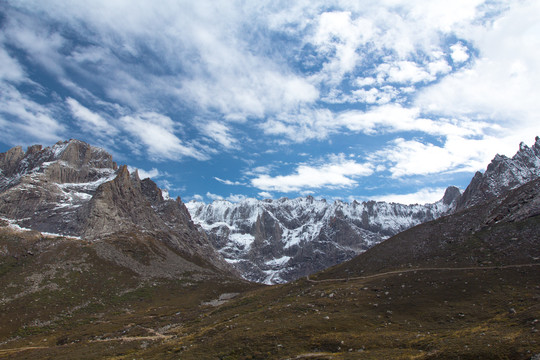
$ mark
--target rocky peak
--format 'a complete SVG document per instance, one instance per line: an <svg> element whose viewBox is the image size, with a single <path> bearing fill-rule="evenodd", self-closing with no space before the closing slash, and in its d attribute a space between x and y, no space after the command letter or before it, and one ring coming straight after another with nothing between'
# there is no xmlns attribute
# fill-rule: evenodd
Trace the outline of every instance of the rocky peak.
<svg viewBox="0 0 540 360"><path fill-rule="evenodd" d="M142 234L166 245L185 258L205 267L230 271L230 267L210 244L207 236L194 225L186 208L179 198L175 200L165 199L162 192L151 179L141 180L137 170L131 174L126 165L119 167L112 160L112 156L104 150L77 140L70 140L57 143L51 147L31 146L25 154L20 146L0 155L0 215L11 219L21 226L30 229L62 235L79 236L88 240L101 240L108 237Z"/></svg>
<svg viewBox="0 0 540 360"><path fill-rule="evenodd" d="M444 195L442 199L443 204L449 206L453 204L461 195L461 191L457 187L453 186L449 186L446 190Z"/></svg>
<svg viewBox="0 0 540 360"><path fill-rule="evenodd" d="M159 219L152 209L149 203L142 194L140 188L140 184L132 180L127 166L124 165L119 168L115 178L111 181L105 182L98 187L95 194L90 201L87 209L84 215L87 219L83 232L83 236L87 238L95 238L120 231L126 231L136 229L152 228L152 224L159 223Z"/></svg>
<svg viewBox="0 0 540 360"><path fill-rule="evenodd" d="M532 147L529 147L523 143L520 144L518 152L511 158L506 156L497 154L487 167L485 173L477 172L466 189L463 194L457 202L457 210L459 210L485 202L519 186L540 177L540 138L537 136Z"/></svg>
<svg viewBox="0 0 540 360"><path fill-rule="evenodd" d="M116 169L117 165L112 161L112 156L102 149L90 145L81 141L72 139L66 142L61 142L57 143L61 148L64 147L60 152L58 160L62 160L73 166L80 167L87 166L95 168L109 168Z"/></svg>

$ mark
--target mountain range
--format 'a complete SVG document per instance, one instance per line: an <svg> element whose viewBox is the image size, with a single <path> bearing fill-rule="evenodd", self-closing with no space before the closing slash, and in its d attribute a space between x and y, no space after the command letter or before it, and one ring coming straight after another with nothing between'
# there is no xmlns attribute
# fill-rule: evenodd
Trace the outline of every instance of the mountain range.
<svg viewBox="0 0 540 360"><path fill-rule="evenodd" d="M497 154L484 173L477 172L463 194L454 186L448 187L442 199L432 204L410 205L372 201L347 203L340 201L329 203L325 200L317 200L312 197L292 199L266 200L248 199L237 203L221 200L208 204L192 201L186 204L194 222L200 225L215 246L228 262L235 266L246 279L269 284L287 282L327 268L350 259L388 238L412 227L487 201L540 176L540 142L538 136L531 148L521 142L518 152L511 158Z"/></svg>
<svg viewBox="0 0 540 360"><path fill-rule="evenodd" d="M145 233L157 238L168 247L183 254L186 258L195 257L212 268L240 274L247 280L269 284L288 282L346 261L394 235L415 226L487 201L540 176L540 142L538 137L531 148L521 142L518 152L511 158L497 154L484 173L477 172L464 192L453 186L448 187L442 199L432 204L412 205L370 201L349 203L340 201L329 202L311 197L292 199L264 200L248 199L235 203L219 200L209 204L191 201L185 204L178 198L173 200L150 179L140 179L137 170L131 175L126 166L118 166L106 151L77 140L60 142L51 147L30 146L25 153L20 146L0 154L0 215L21 227L48 233L71 236L92 240L129 232Z"/></svg>

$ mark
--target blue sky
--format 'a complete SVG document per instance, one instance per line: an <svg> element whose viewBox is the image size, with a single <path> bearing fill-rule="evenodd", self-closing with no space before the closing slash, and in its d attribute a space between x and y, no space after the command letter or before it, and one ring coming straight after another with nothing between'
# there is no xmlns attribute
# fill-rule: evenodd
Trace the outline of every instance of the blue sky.
<svg viewBox="0 0 540 360"><path fill-rule="evenodd" d="M522 140L530 146L540 131L540 3L536 1L469 0L297 1L90 1L1 1L0 11L0 152L15 145L52 144L60 140L76 138L107 149L118 162L137 168L175 196L206 201L222 198L237 201L246 197L267 198L312 196L349 201L373 199L408 203L437 201L449 184L464 188L476 170L483 170L496 153L513 156Z"/></svg>

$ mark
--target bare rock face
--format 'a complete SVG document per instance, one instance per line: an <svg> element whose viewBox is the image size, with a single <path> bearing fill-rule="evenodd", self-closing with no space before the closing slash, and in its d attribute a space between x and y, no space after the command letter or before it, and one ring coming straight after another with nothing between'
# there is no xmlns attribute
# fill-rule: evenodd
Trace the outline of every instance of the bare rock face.
<svg viewBox="0 0 540 360"><path fill-rule="evenodd" d="M126 165L120 167L115 178L111 181L105 182L99 186L86 207L80 213L80 218L86 218L81 235L85 238L97 238L120 231L129 231L147 229L151 229L155 224L159 224L160 220L153 210L151 205L143 195L140 188L140 180L136 179L132 180Z"/></svg>
<svg viewBox="0 0 540 360"><path fill-rule="evenodd" d="M25 153L20 146L0 155L0 216L15 220L20 226L44 232L81 237L88 240L95 240L132 234L144 234L160 241L176 251L190 261L207 268L229 272L233 271L211 245L206 235L198 231L181 200L164 199L162 192L151 179L141 180L137 172L130 174L126 166L118 167L106 151L77 140L69 140L44 149L39 145L31 146Z"/></svg>
<svg viewBox="0 0 540 360"><path fill-rule="evenodd" d="M0 154L0 167L2 170L2 174L7 177L8 176L12 176L20 162L24 157L24 152L21 146L17 146L9 150L5 153Z"/></svg>

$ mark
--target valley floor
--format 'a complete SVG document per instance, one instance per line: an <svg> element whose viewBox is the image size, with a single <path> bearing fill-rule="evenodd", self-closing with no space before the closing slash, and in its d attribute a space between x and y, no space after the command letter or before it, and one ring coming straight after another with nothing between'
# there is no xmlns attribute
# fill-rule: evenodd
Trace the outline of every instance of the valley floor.
<svg viewBox="0 0 540 360"><path fill-rule="evenodd" d="M459 359L530 359L540 352L540 274L538 263L520 266L493 268L433 269L415 269L392 272L360 278L316 280L304 279L290 284L267 287L254 287L207 282L185 287L164 284L148 288L147 294L128 299L112 309L70 319L51 326L36 326L1 342L0 358L35 359L107 358L114 359ZM219 306L207 300L225 293L241 292L237 297Z"/></svg>

